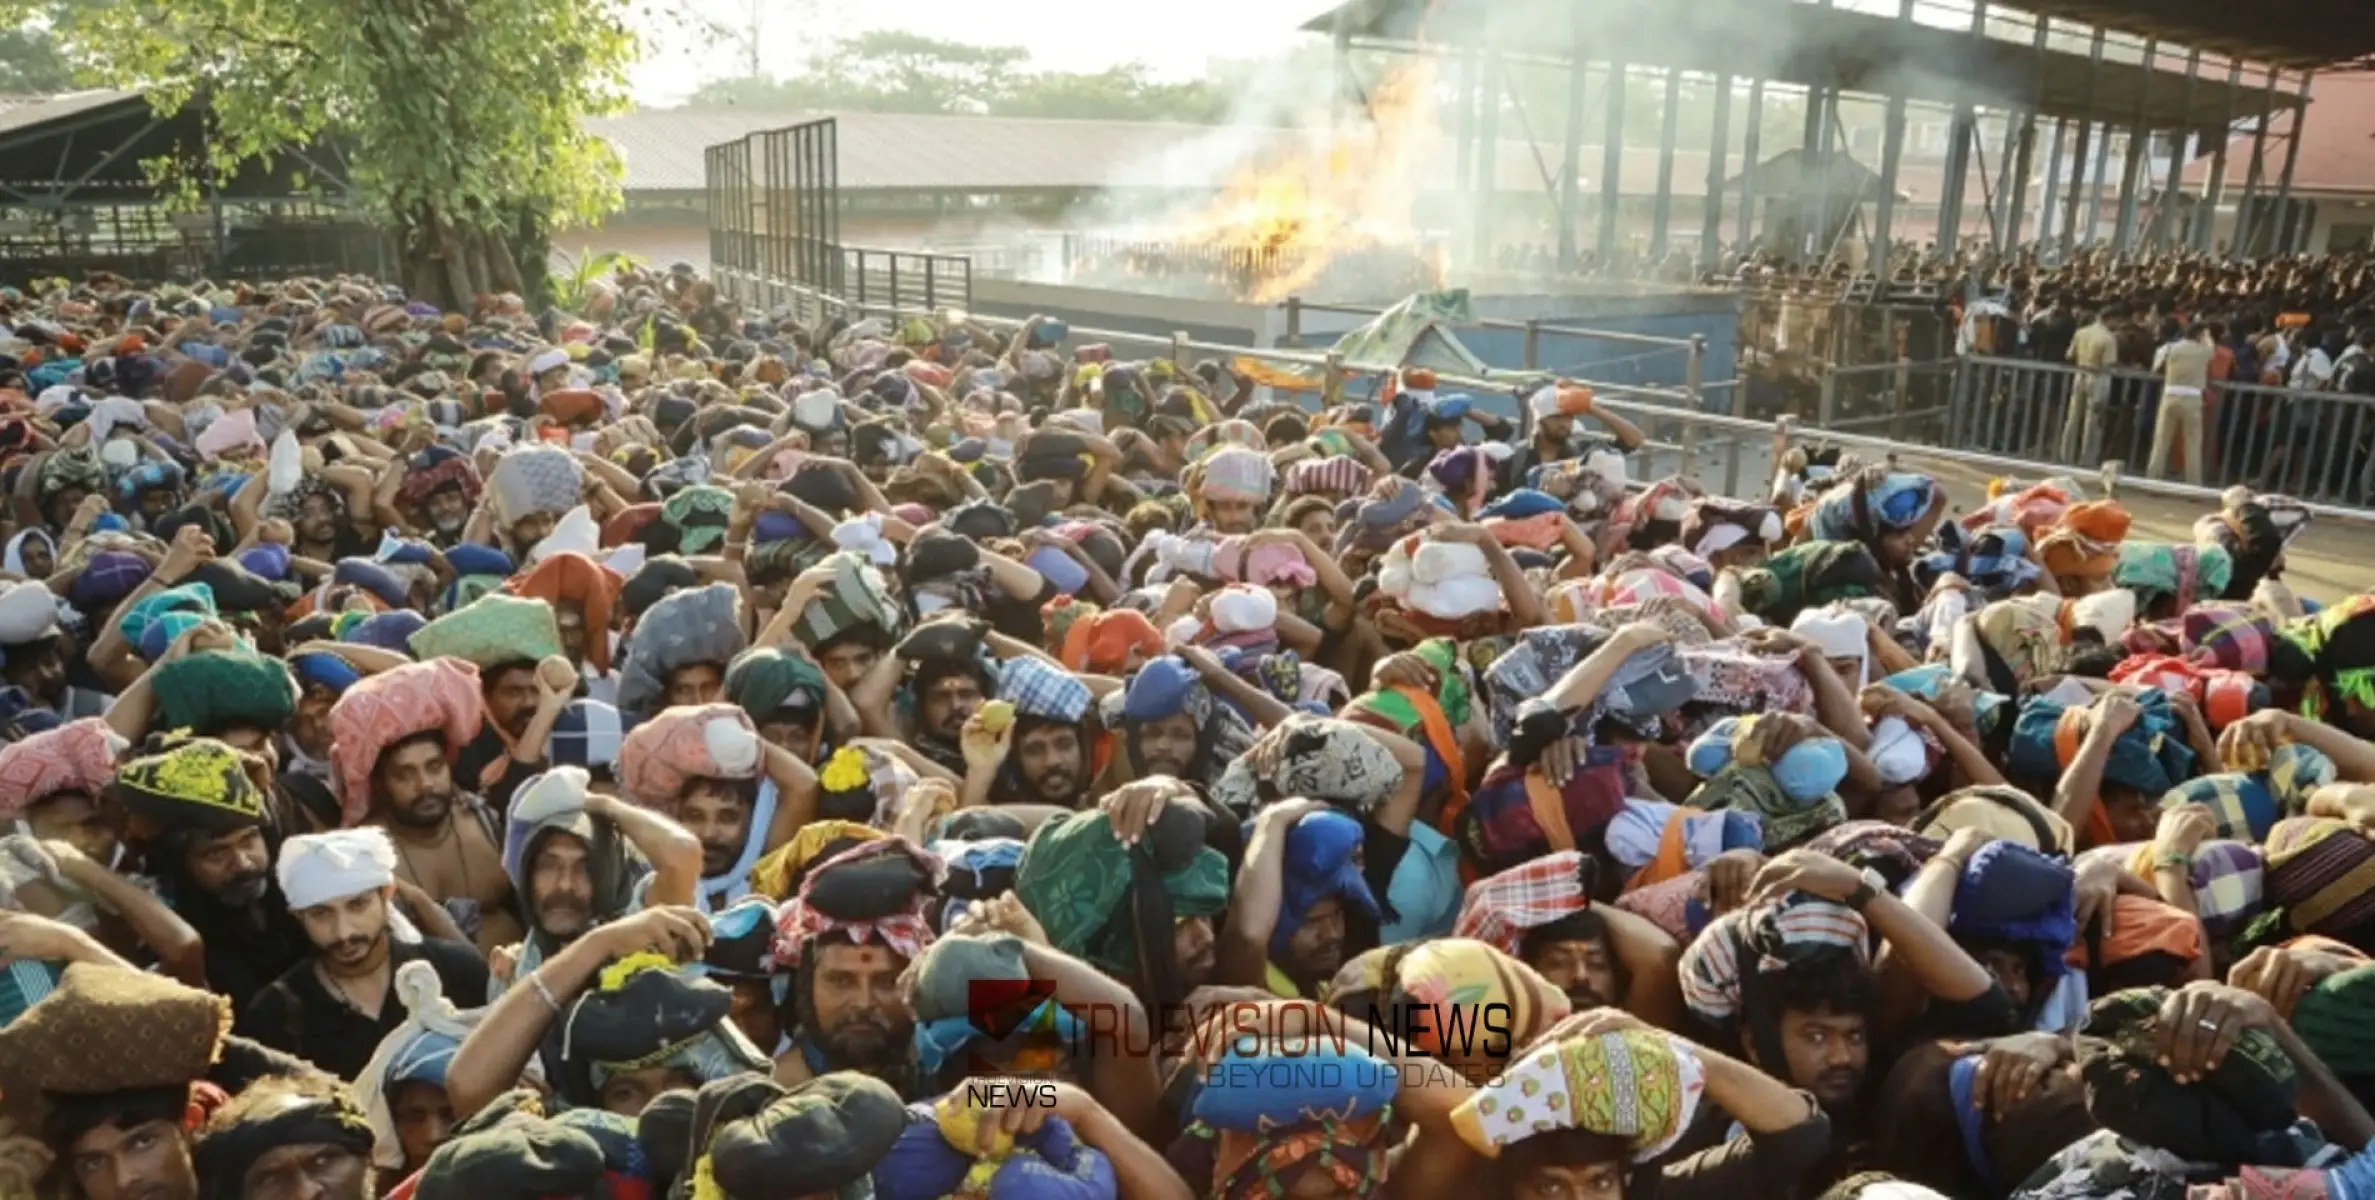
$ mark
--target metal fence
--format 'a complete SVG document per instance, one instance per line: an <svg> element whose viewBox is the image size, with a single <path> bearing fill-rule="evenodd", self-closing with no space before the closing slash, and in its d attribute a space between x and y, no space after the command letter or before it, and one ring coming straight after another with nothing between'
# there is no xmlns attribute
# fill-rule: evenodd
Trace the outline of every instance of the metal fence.
<svg viewBox="0 0 2375 1200"><path fill-rule="evenodd" d="M2164 475L2197 479L2210 488L2240 484L2339 506L2364 508L2375 496L2375 398L2232 382L2213 385L2204 397L2198 438L2184 438L2172 424ZM2150 469L2162 419L2162 377L2127 369L2094 374L2059 364L1976 356L1961 360L1946 442L2089 471L2107 461L2122 461L2130 474ZM2200 464L2181 464L2184 449L2197 443L2201 452Z"/></svg>

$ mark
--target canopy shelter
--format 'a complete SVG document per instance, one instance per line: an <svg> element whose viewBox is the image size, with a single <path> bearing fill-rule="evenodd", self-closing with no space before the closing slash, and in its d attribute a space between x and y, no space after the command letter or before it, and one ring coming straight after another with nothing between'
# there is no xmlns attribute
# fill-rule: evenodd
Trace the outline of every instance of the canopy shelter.
<svg viewBox="0 0 2375 1200"><path fill-rule="evenodd" d="M245 163L227 179L209 184L187 205L149 174L154 160L201 164L209 135L209 112L202 98L169 115L159 114L142 92L92 91L22 101L0 111L0 277L12 282L105 269L142 279L181 276L276 276L383 270L389 261L384 236L343 210L351 191L348 164L337 145L325 143L271 161Z"/></svg>

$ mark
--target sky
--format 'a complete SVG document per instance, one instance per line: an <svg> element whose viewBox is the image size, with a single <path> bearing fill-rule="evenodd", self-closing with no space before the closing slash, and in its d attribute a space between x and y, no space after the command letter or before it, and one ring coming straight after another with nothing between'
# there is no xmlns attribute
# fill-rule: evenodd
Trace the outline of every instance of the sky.
<svg viewBox="0 0 2375 1200"><path fill-rule="evenodd" d="M1159 77L1177 79L1200 75L1211 60L1262 57L1314 36L1296 32L1301 23L1335 6L1332 0L1198 0L1185 7L1140 0L903 0L893 5L863 5L846 0L690 0L694 10L710 20L738 29L754 7L762 12L762 44L768 57L782 63L774 73L788 74L810 49L837 36L878 28L898 29L954 41L1027 46L1036 65L1051 70L1094 71L1136 60L1146 63ZM636 102L651 108L679 102L708 79L741 72L737 52L729 46L699 46L677 34L629 75Z"/></svg>

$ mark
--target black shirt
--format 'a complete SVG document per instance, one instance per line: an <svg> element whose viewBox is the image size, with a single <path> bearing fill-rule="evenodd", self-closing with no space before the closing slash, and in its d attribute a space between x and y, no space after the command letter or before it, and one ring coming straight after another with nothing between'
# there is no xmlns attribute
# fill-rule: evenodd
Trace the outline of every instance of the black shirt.
<svg viewBox="0 0 2375 1200"><path fill-rule="evenodd" d="M208 988L230 999L236 1014L267 984L305 958L310 946L294 917L289 914L275 881L255 907L265 914L260 924L247 910L229 908L207 894L190 890L176 895L172 908L202 937Z"/></svg>
<svg viewBox="0 0 2375 1200"><path fill-rule="evenodd" d="M343 1079L352 1080L368 1064L380 1042L406 1019L404 1007L391 985L376 1019L367 1017L325 986L310 956L261 990L240 1012L239 1030L266 1046L294 1054ZM489 978L487 965L470 946L431 938L418 944L396 943L390 947L390 975L409 961L427 961L438 974L444 996L461 1009L485 1005Z"/></svg>

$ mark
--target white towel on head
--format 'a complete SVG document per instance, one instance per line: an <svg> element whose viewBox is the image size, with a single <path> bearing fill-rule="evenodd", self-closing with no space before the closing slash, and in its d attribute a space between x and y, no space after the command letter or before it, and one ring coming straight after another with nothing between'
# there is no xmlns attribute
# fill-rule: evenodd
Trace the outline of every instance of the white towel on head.
<svg viewBox="0 0 2375 1200"><path fill-rule="evenodd" d="M567 512L556 524L553 531L529 552L528 561L532 566L558 553L571 552L592 556L599 552L600 532L587 505L578 505Z"/></svg>
<svg viewBox="0 0 2375 1200"><path fill-rule="evenodd" d="M282 846L276 870L288 908L297 911L392 886L397 862L396 850L386 831L373 825L318 834L292 836Z"/></svg>
<svg viewBox="0 0 2375 1200"><path fill-rule="evenodd" d="M273 496L286 496L294 493L303 481L303 467L302 448L293 429L284 429L275 439L269 452L266 472L268 493Z"/></svg>
<svg viewBox="0 0 2375 1200"><path fill-rule="evenodd" d="M34 641L55 631L58 618L57 598L43 582L27 581L0 590L0 646L17 645Z"/></svg>
<svg viewBox="0 0 2375 1200"><path fill-rule="evenodd" d="M1247 585L1232 585L1215 594L1210 606L1211 618L1216 629L1224 634L1262 631L1272 629L1276 623L1278 611L1276 596L1266 588Z"/></svg>
<svg viewBox="0 0 2375 1200"><path fill-rule="evenodd" d="M878 566L888 566L895 563L898 557L897 549L883 535L883 514L870 513L837 524L831 532L831 540L842 549L865 553Z"/></svg>
<svg viewBox="0 0 2375 1200"><path fill-rule="evenodd" d="M1847 682L1859 690L1869 678L1869 627L1861 616L1853 612L1836 608L1803 610L1792 624L1791 631L1815 643L1827 659L1853 658L1858 662L1857 677Z"/></svg>
<svg viewBox="0 0 2375 1200"><path fill-rule="evenodd" d="M2092 629L2100 633L2106 644L2117 645L2134 620L2137 608L2134 592L2124 588L2114 588L2070 602L2071 626Z"/></svg>
<svg viewBox="0 0 2375 1200"><path fill-rule="evenodd" d="M531 358L528 367L528 374L533 377L567 365L570 361L566 352L558 348L552 348L541 352Z"/></svg>
<svg viewBox="0 0 2375 1200"><path fill-rule="evenodd" d="M1886 785L1896 786L1914 782L1926 774L1928 763L1928 748L1918 732L1900 717L1883 717L1871 726L1870 747L1867 753Z"/></svg>

